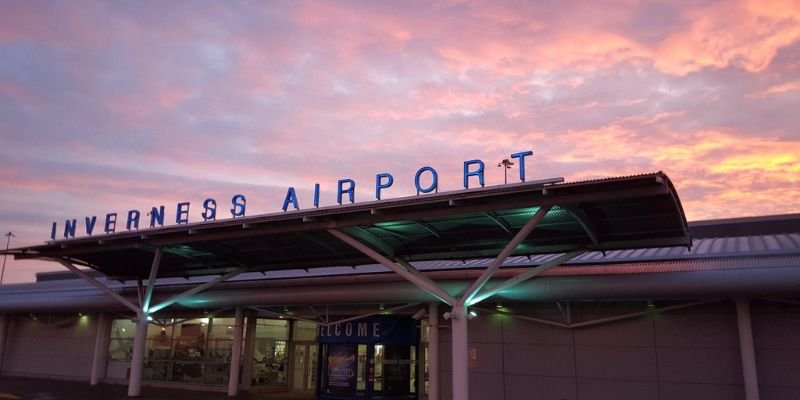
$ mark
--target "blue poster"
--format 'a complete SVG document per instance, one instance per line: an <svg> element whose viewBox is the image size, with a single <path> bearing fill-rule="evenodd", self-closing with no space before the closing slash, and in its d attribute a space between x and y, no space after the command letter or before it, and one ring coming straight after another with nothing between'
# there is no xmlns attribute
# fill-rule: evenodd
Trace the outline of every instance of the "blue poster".
<svg viewBox="0 0 800 400"><path fill-rule="evenodd" d="M356 390L356 379L357 367L356 346L348 344L331 344L329 347L327 363L327 374L326 393L331 395L340 396L355 396Z"/></svg>

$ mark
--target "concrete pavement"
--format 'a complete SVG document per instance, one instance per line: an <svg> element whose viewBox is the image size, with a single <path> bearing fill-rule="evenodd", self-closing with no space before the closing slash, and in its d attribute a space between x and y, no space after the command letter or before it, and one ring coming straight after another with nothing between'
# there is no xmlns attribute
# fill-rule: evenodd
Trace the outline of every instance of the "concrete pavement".
<svg viewBox="0 0 800 400"><path fill-rule="evenodd" d="M68 381L12 377L2 376L0 380L0 400L122 400L127 400L127 385L103 384L92 386L87 382L79 381ZM148 387L143 385L141 399L146 400L222 400L226 399L265 400L312 400L314 395L303 393L248 393L244 392L235 397L228 397L226 393Z"/></svg>

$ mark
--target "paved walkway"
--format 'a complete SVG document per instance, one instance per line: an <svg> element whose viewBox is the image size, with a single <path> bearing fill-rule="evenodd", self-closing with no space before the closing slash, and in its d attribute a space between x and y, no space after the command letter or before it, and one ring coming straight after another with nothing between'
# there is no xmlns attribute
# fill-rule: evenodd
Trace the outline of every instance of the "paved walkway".
<svg viewBox="0 0 800 400"><path fill-rule="evenodd" d="M128 400L127 393L127 385L102 384L93 387L86 382L7 377L0 377L0 400L95 400ZM146 400L216 400L231 399L225 393L156 388L143 386L141 399ZM247 400L312 400L313 396L308 394L288 393L243 393L233 398Z"/></svg>

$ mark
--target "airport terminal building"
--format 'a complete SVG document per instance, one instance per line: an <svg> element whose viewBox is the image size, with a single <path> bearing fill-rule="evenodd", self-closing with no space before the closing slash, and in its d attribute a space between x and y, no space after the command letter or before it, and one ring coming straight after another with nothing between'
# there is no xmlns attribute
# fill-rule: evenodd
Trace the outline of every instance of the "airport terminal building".
<svg viewBox="0 0 800 400"><path fill-rule="evenodd" d="M19 259L46 259L61 263L68 271L40 274L36 283L0 286L0 374L126 384L131 397L140 396L141 385L157 385L236 394L242 391L287 391L307 393L310 399L662 399L800 399L800 214L687 222L676 191L666 174L655 173L582 182L540 181L196 223L61 240L7 251Z"/></svg>

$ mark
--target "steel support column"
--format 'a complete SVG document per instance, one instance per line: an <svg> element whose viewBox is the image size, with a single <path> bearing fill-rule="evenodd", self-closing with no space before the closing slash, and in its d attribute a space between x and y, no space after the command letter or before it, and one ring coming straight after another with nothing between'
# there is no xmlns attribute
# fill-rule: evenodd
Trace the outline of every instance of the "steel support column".
<svg viewBox="0 0 800 400"><path fill-rule="evenodd" d="M96 287L113 298L133 312L138 313L140 308L127 299L123 297L98 281L90 276L86 273L73 265L68 260L58 260L58 262L77 275L92 285Z"/></svg>
<svg viewBox="0 0 800 400"><path fill-rule="evenodd" d="M469 400L468 359L468 314L467 307L462 304L455 304L449 314L449 318L451 322L452 340L452 391L454 400Z"/></svg>
<svg viewBox="0 0 800 400"><path fill-rule="evenodd" d="M137 318L133 349L131 360L128 388L128 397L139 397L141 394L142 375L148 326L148 315L156 311L150 309L150 303L156 282L159 267L162 256L162 248L157 248L155 252L148 280L146 293L140 302L140 307L136 311Z"/></svg>
<svg viewBox="0 0 800 400"><path fill-rule="evenodd" d="M439 314L438 303L433 302L429 304L428 313L428 376L429 380L428 391L428 400L439 400ZM424 371L422 373L424 377Z"/></svg>
<svg viewBox="0 0 800 400"><path fill-rule="evenodd" d="M514 236L484 272L466 291L459 300L459 304L469 305L473 303L473 299L486 283L500 267L505 260L514 252L519 244L526 239L536 226L546 215L552 207L551 205L540 206L539 209Z"/></svg>
<svg viewBox="0 0 800 400"><path fill-rule="evenodd" d="M91 374L90 381L90 385L97 385L100 381L101 378L105 377L106 363L108 352L108 346L110 335L110 319L108 313L100 312L97 317L96 337L95 342Z"/></svg>
<svg viewBox="0 0 800 400"><path fill-rule="evenodd" d="M152 314L173 304L183 299L208 289L213 286L224 281L242 273L246 271L246 268L241 268L220 276L210 281L183 292L149 308L148 312Z"/></svg>
<svg viewBox="0 0 800 400"><path fill-rule="evenodd" d="M7 337L8 327L11 320L8 314L0 314L0 375L1 375L6 346L5 345Z"/></svg>
<svg viewBox="0 0 800 400"><path fill-rule="evenodd" d="M140 304L141 308L145 313L149 312L150 305L160 264L161 259L163 253L161 248L157 248L155 253L150 272L148 280L148 285L143 299Z"/></svg>
<svg viewBox="0 0 800 400"><path fill-rule="evenodd" d="M583 250L579 250L566 253L552 260L546 262L541 265L526 271L504 281L473 296L470 304L480 303L479 302L513 286L530 279L552 268L560 265L579 256L586 252Z"/></svg>
<svg viewBox="0 0 800 400"><path fill-rule="evenodd" d="M229 396L235 396L238 394L240 373L242 341L244 325L244 309L240 306L236 308L235 315L234 340L232 350L230 370L229 378L228 393Z"/></svg>
<svg viewBox="0 0 800 400"><path fill-rule="evenodd" d="M246 323L245 346L241 382L240 388L244 390L250 389L252 382L252 371L254 356L256 325L257 314L251 310L247 314Z"/></svg>
<svg viewBox="0 0 800 400"><path fill-rule="evenodd" d="M756 362L753 339L751 317L749 300L736 300L736 306L739 338L745 393L745 400L759 400L759 391Z"/></svg>
<svg viewBox="0 0 800 400"><path fill-rule="evenodd" d="M139 397L141 393L142 374L148 325L147 316L142 309L137 312L137 319L130 369L128 391L128 397Z"/></svg>
<svg viewBox="0 0 800 400"><path fill-rule="evenodd" d="M410 264L403 266L399 265L376 251L344 233L334 229L329 229L328 232L339 239L390 269L410 282L446 303L451 305L456 302L455 298L438 286L435 282L412 267L409 269Z"/></svg>

